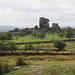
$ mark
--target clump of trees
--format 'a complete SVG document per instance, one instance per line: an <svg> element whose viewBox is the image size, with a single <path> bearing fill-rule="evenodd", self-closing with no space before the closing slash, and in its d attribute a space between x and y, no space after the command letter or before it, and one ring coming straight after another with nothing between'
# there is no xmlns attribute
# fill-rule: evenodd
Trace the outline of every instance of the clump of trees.
<svg viewBox="0 0 75 75"><path fill-rule="evenodd" d="M58 47L58 50L64 49L66 45L63 41L57 40L55 42L54 40L54 45L57 49Z"/></svg>
<svg viewBox="0 0 75 75"><path fill-rule="evenodd" d="M70 39L70 41L73 36L72 29L71 27L67 27L66 37Z"/></svg>
<svg viewBox="0 0 75 75"><path fill-rule="evenodd" d="M6 34L0 34L0 40L11 40L12 38L12 34L8 33Z"/></svg>
<svg viewBox="0 0 75 75"><path fill-rule="evenodd" d="M26 53L27 50L31 50L34 49L33 45L31 44L25 44L25 48L24 49Z"/></svg>
<svg viewBox="0 0 75 75"><path fill-rule="evenodd" d="M11 51L12 52L15 50L16 53L17 47L13 42L8 42L8 46L5 41L0 41L0 50L1 54L3 52Z"/></svg>
<svg viewBox="0 0 75 75"><path fill-rule="evenodd" d="M33 37L42 39L43 40L45 38L47 30L45 29L43 29L39 31L34 31L32 34Z"/></svg>

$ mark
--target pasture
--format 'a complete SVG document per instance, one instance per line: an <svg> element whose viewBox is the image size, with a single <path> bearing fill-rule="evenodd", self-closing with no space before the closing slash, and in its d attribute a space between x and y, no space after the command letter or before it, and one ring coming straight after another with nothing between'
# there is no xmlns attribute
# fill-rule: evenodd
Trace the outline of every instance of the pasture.
<svg viewBox="0 0 75 75"><path fill-rule="evenodd" d="M13 36L13 40L10 40L11 42L18 43L31 42L38 42L47 41L60 40L68 40L70 38L66 38L64 35L63 38L60 37L58 33L50 34L52 33L46 33L46 34L45 38L41 39L39 38L35 38L31 35L28 35L23 37L17 36ZM75 39L75 37L71 38L74 39Z"/></svg>
<svg viewBox="0 0 75 75"><path fill-rule="evenodd" d="M12 66L16 66L16 61L18 57L19 57L23 58L24 62L25 62L29 65L39 66L52 65L50 66L46 69L44 68L40 70L42 71L43 69L43 72L41 74L45 75L46 74L50 75L50 71L52 74L52 72L56 72L57 74L55 75L59 74L60 75L66 75L64 74L69 75L74 75L74 72L75 68L72 66L75 65L75 55L37 55L33 56L35 55L30 56L32 55L25 56L27 55L23 55L21 56L4 56L0 57L0 61L3 63L6 63L7 62L9 66L14 67ZM32 69L29 69L26 65L25 69L14 71L11 72L4 75L14 75L12 74L17 75L22 75L20 74L25 75L24 72L26 72L26 75L33 75L35 73L37 75L41 75L36 72L39 72L39 68L38 71L34 72L33 73ZM60 68L61 71L56 71L57 70L59 70ZM67 65L65 66L60 66L62 65ZM68 69L70 70L67 70ZM29 71L31 72L28 72ZM61 72L62 71L62 74Z"/></svg>

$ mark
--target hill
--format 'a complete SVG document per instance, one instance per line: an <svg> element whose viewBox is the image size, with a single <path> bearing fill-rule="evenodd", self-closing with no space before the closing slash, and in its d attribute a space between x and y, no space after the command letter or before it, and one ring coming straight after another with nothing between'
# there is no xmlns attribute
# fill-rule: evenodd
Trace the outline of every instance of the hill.
<svg viewBox="0 0 75 75"><path fill-rule="evenodd" d="M0 32L7 32L14 29L16 28L13 26L0 26Z"/></svg>

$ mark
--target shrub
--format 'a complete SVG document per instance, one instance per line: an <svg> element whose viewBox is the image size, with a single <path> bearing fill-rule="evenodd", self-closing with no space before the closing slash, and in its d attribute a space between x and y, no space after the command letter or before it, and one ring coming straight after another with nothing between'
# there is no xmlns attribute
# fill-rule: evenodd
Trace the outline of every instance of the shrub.
<svg viewBox="0 0 75 75"><path fill-rule="evenodd" d="M70 41L73 36L72 29L71 27L67 27L67 30L66 37L70 39Z"/></svg>
<svg viewBox="0 0 75 75"><path fill-rule="evenodd" d="M8 73L9 72L9 68L7 63L6 65L5 63L4 68L5 73Z"/></svg>
<svg viewBox="0 0 75 75"><path fill-rule="evenodd" d="M17 46L12 42L10 42L8 43L9 47L9 50L12 52L15 50L16 53Z"/></svg>
<svg viewBox="0 0 75 75"><path fill-rule="evenodd" d="M54 42L54 45L57 49L58 47L58 50L65 48L66 44L63 42L59 40L58 40Z"/></svg>
<svg viewBox="0 0 75 75"><path fill-rule="evenodd" d="M31 44L25 44L25 48L24 49L26 53L26 50L30 50L34 49L33 45Z"/></svg>
<svg viewBox="0 0 75 75"><path fill-rule="evenodd" d="M27 65L21 57L19 57L16 61L16 65L19 66Z"/></svg>
<svg viewBox="0 0 75 75"><path fill-rule="evenodd" d="M3 73L8 73L9 71L9 69L8 64L4 64L0 63L0 75L5 74Z"/></svg>
<svg viewBox="0 0 75 75"><path fill-rule="evenodd" d="M1 62L0 64L0 74L4 73L3 72L3 66Z"/></svg>

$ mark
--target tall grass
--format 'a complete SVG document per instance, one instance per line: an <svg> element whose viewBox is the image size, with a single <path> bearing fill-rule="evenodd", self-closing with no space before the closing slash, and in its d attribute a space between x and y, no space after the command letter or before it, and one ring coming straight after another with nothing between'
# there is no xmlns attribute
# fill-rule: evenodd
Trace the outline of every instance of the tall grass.
<svg viewBox="0 0 75 75"><path fill-rule="evenodd" d="M8 64L4 64L0 63L0 75L5 74L3 73L8 73L10 70Z"/></svg>
<svg viewBox="0 0 75 75"><path fill-rule="evenodd" d="M26 62L24 62L23 58L19 57L16 61L16 65L19 66L27 65Z"/></svg>
<svg viewBox="0 0 75 75"><path fill-rule="evenodd" d="M8 63L4 65L4 69L5 73L8 73L10 70L8 64Z"/></svg>
<svg viewBox="0 0 75 75"><path fill-rule="evenodd" d="M0 74L4 73L2 72L3 70L3 66L1 62L0 65Z"/></svg>

